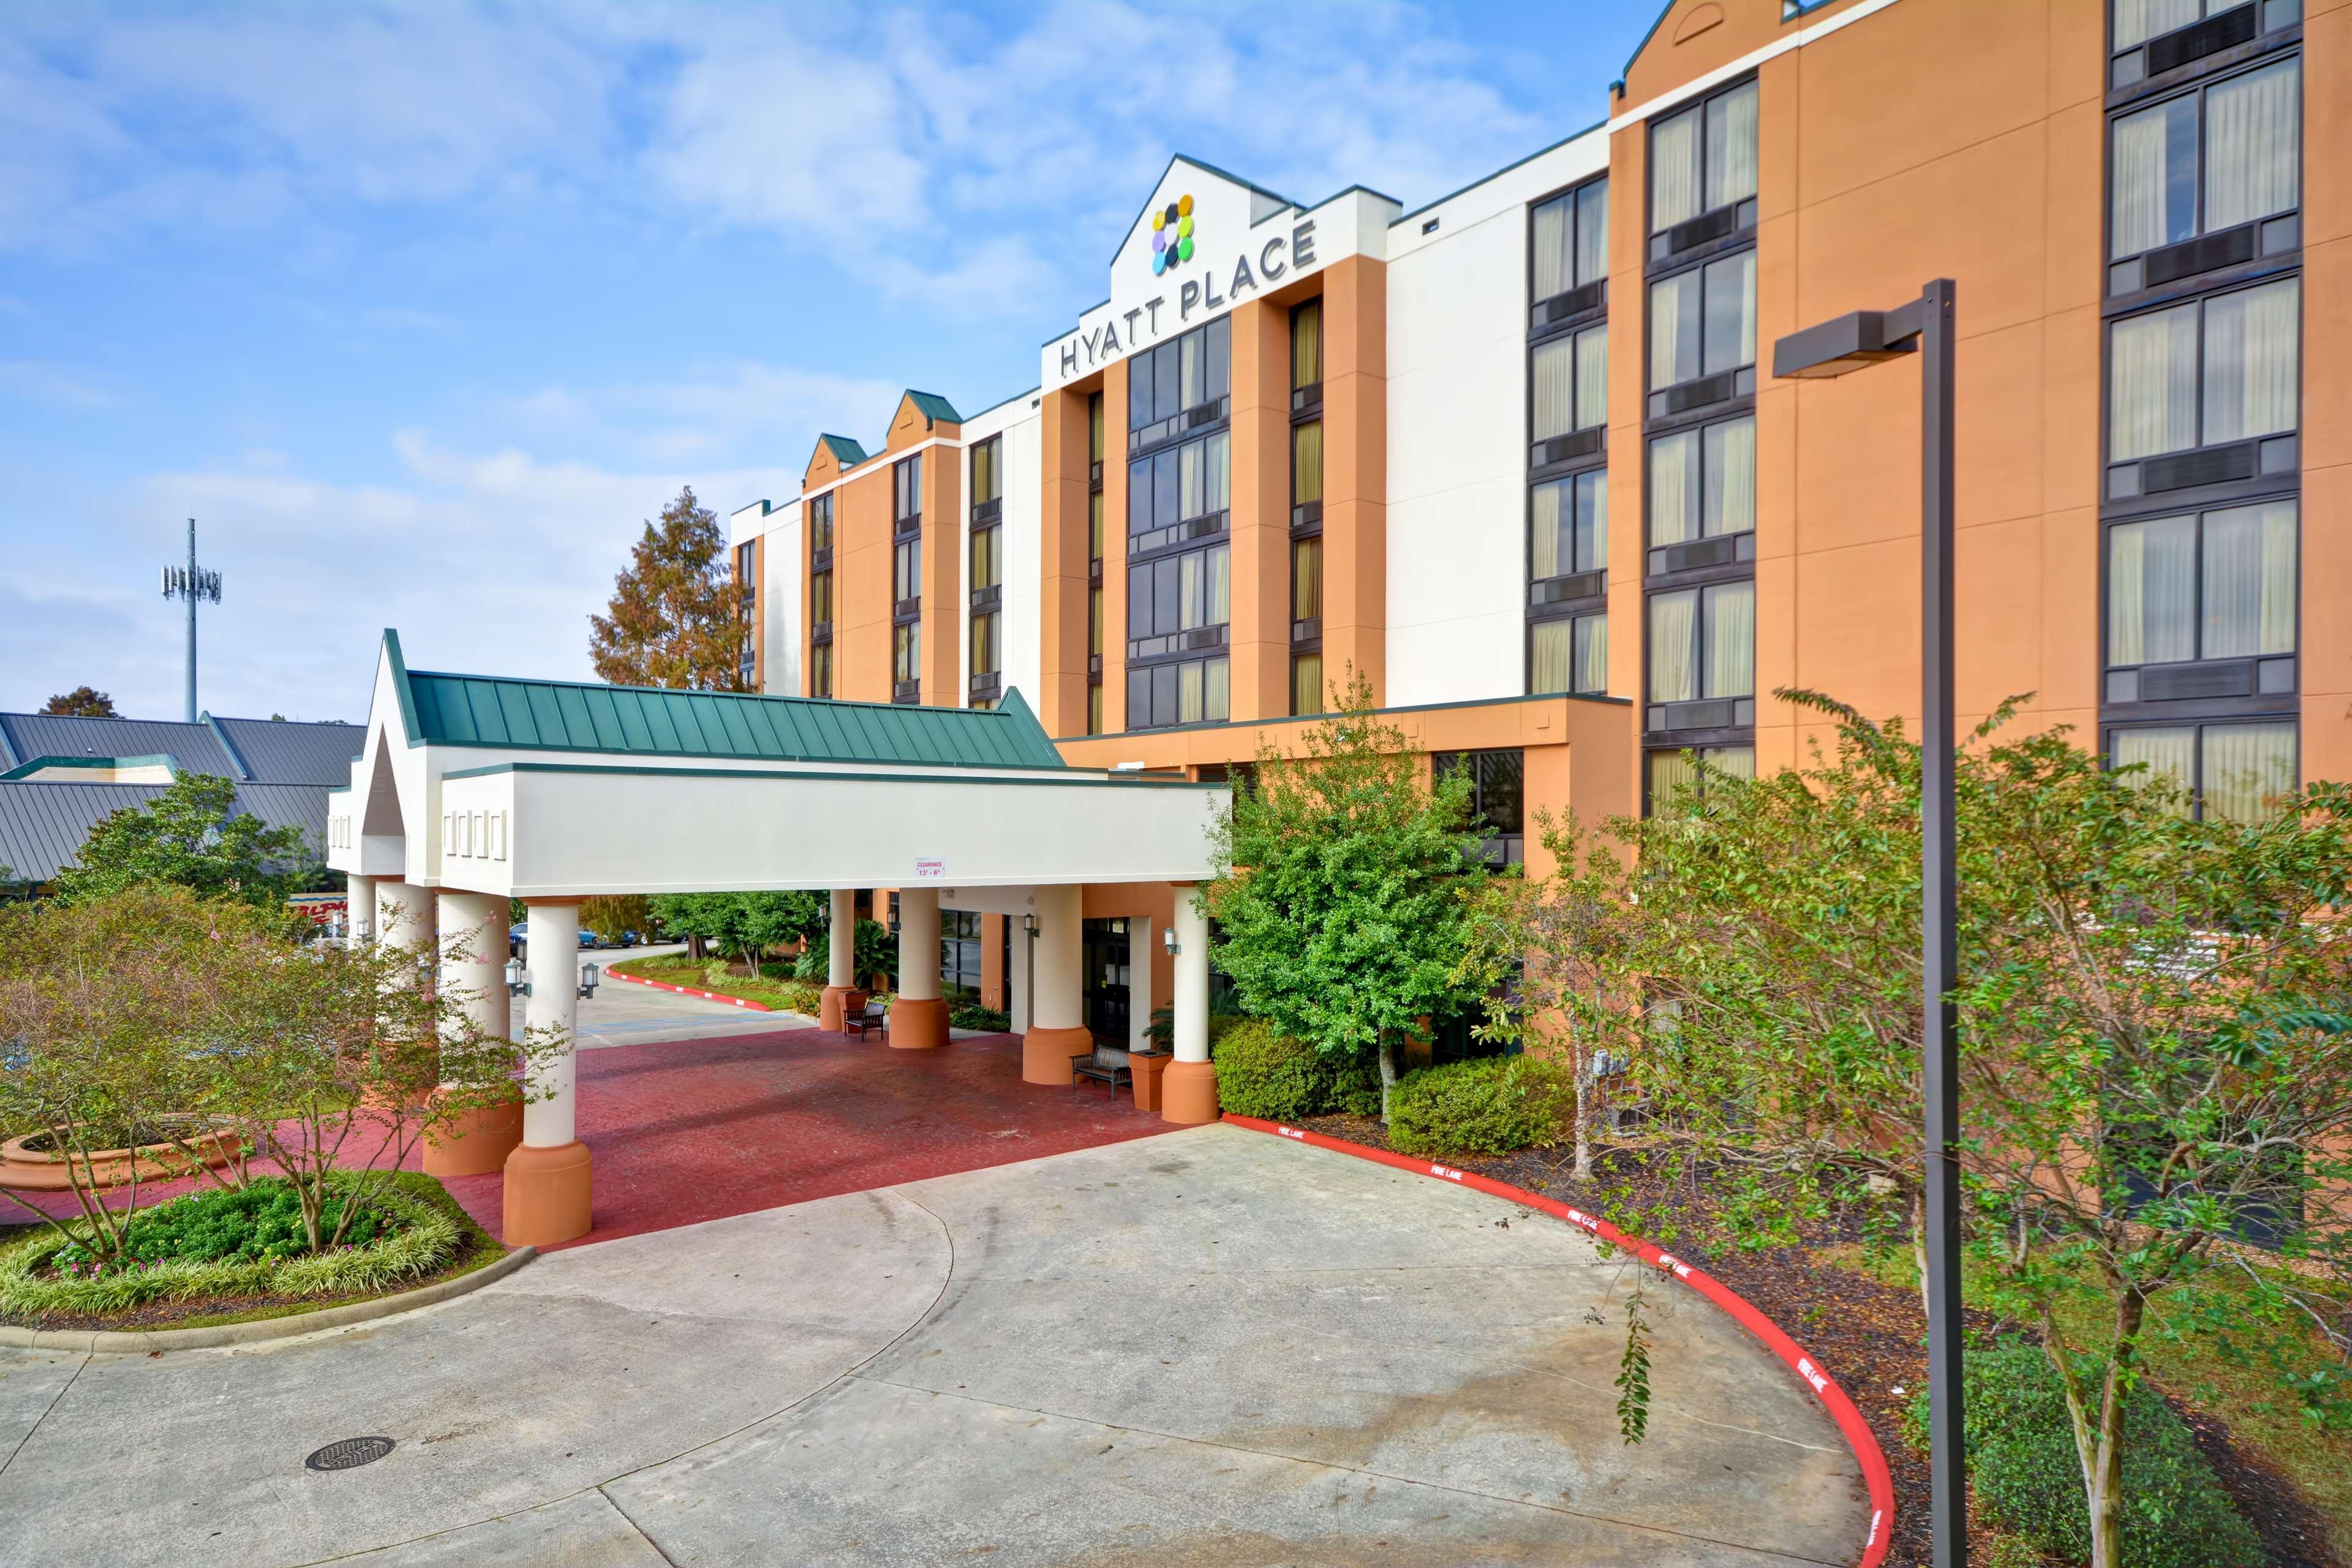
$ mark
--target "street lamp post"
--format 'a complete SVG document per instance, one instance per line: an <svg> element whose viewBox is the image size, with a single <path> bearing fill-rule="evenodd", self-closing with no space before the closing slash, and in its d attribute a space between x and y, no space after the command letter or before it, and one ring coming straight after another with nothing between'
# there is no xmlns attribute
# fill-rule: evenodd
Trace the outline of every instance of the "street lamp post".
<svg viewBox="0 0 2352 1568"><path fill-rule="evenodd" d="M1919 298L1890 310L1854 312L1783 337L1775 343L1773 371L1778 377L1826 379L1916 351L1922 370L1922 809L1925 1183L1927 1276L1933 1551L1936 1568L1964 1568L1967 1562L1958 1181L1958 1050L1956 1012L1948 997L1956 980L1953 621L1954 524L1954 281L1943 278L1927 283Z"/></svg>

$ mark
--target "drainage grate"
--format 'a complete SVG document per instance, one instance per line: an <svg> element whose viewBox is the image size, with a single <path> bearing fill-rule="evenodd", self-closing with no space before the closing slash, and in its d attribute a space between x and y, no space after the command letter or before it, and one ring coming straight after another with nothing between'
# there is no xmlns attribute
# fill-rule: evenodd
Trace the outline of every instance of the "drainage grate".
<svg viewBox="0 0 2352 1568"><path fill-rule="evenodd" d="M310 1454L305 1460L306 1468L316 1471L337 1471L366 1465L387 1456L395 1446L392 1438L378 1436L342 1439L328 1445Z"/></svg>

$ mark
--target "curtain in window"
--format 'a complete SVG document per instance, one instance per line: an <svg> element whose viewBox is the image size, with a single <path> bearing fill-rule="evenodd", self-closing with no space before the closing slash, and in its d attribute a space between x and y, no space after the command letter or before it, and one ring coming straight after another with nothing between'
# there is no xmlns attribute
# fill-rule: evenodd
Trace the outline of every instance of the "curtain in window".
<svg viewBox="0 0 2352 1568"><path fill-rule="evenodd" d="M1653 813L1668 811L1690 804L1685 797L1698 781L1696 755L1688 751L1649 752L1650 782L1650 806Z"/></svg>
<svg viewBox="0 0 2352 1568"><path fill-rule="evenodd" d="M1322 610L1321 577L1321 542L1319 537L1295 541L1292 547L1293 596L1292 617L1295 621L1318 617Z"/></svg>
<svg viewBox="0 0 2352 1568"><path fill-rule="evenodd" d="M1685 542L1697 537L1699 522L1699 433L1687 431L1653 440L1650 446L1649 544L1655 547Z"/></svg>
<svg viewBox="0 0 2352 1568"><path fill-rule="evenodd" d="M1574 570L1586 571L1606 568L1608 550L1608 477L1606 469L1579 476L1576 481Z"/></svg>
<svg viewBox="0 0 2352 1568"><path fill-rule="evenodd" d="M1208 721L1225 721L1229 717L1230 679L1230 664L1227 658L1207 660L1203 665L1203 710Z"/></svg>
<svg viewBox="0 0 2352 1568"><path fill-rule="evenodd" d="M2278 501L2209 514L2205 520L2203 543L2204 590L2202 657L2210 658L2288 653L2294 649L2296 566L2296 511L2293 501Z"/></svg>
<svg viewBox="0 0 2352 1568"><path fill-rule="evenodd" d="M2109 663L2117 667L2195 659L2195 519L2181 517L2116 526L2109 530Z"/></svg>
<svg viewBox="0 0 2352 1568"><path fill-rule="evenodd" d="M1214 626L1230 623L1230 546L1219 545L1206 552L1207 593L1207 624Z"/></svg>
<svg viewBox="0 0 2352 1568"><path fill-rule="evenodd" d="M2198 307L2192 304L2116 321L2111 335L2110 436L2112 458L2120 460L2186 448L2197 445L2196 385Z"/></svg>
<svg viewBox="0 0 2352 1568"><path fill-rule="evenodd" d="M2112 734L2110 751L2112 763L2118 768L2141 763L2147 764L2147 777L2169 779L2185 792L2194 787L2195 730L2191 727L2118 730Z"/></svg>
<svg viewBox="0 0 2352 1568"><path fill-rule="evenodd" d="M1582 616L1573 622L1575 644L1575 680L1573 689L1579 692L1604 693L1608 683L1608 618L1605 614Z"/></svg>
<svg viewBox="0 0 2352 1568"><path fill-rule="evenodd" d="M1565 692L1574 689L1573 668L1574 627L1580 624L1565 621L1537 622L1531 628L1530 693Z"/></svg>
<svg viewBox="0 0 2352 1568"><path fill-rule="evenodd" d="M2291 724L2211 724L2203 731L2202 804L2206 814L2237 822L2257 822L2272 815L2272 802L2296 787L2295 729Z"/></svg>
<svg viewBox="0 0 2352 1568"><path fill-rule="evenodd" d="M2299 205L2300 61L2291 60L2215 85L2206 95L2205 191L2208 231L2220 230Z"/></svg>
<svg viewBox="0 0 2352 1568"><path fill-rule="evenodd" d="M1711 100L1706 107L1706 187L1705 210L1712 210L1756 195L1758 188L1758 85L1752 82Z"/></svg>
<svg viewBox="0 0 2352 1568"><path fill-rule="evenodd" d="M2118 119L2113 126L2112 172L2112 254L2118 258L2189 237L2195 227L2195 148L2197 104L2192 95Z"/></svg>
<svg viewBox="0 0 2352 1568"><path fill-rule="evenodd" d="M1209 437L1205 444L1204 477L1207 510L1212 513L1227 511L1230 505L1230 434L1221 432Z"/></svg>
<svg viewBox="0 0 2352 1568"><path fill-rule="evenodd" d="M1604 178L1587 184L1577 195L1574 286L1582 286L1601 279L1607 272L1607 210L1609 182Z"/></svg>
<svg viewBox="0 0 2352 1568"><path fill-rule="evenodd" d="M1533 300L1542 301L1575 287L1573 275L1572 223L1574 197L1562 196L1534 207L1532 214Z"/></svg>
<svg viewBox="0 0 2352 1568"><path fill-rule="evenodd" d="M1717 773L1739 779L1751 780L1756 777L1756 763L1755 752L1753 746L1708 747L1700 752L1699 759L1706 768Z"/></svg>
<svg viewBox="0 0 2352 1568"><path fill-rule="evenodd" d="M1292 316L1293 387L1305 387L1321 381L1321 309L1319 300L1300 306ZM1539 241L1538 247L1538 268L1544 248Z"/></svg>
<svg viewBox="0 0 2352 1568"><path fill-rule="evenodd" d="M1574 341L1568 339L1556 339L1538 345L1531 353L1531 374L1533 380L1534 437L1538 443L1568 433L1574 428Z"/></svg>
<svg viewBox="0 0 2352 1568"><path fill-rule="evenodd" d="M1295 655L1292 663L1292 712L1300 715L1318 713L1324 711L1324 702L1321 657L1319 653Z"/></svg>
<svg viewBox="0 0 2352 1568"><path fill-rule="evenodd" d="M1098 657L1103 651L1104 615L1105 595L1101 587L1091 587L1088 595L1088 653Z"/></svg>
<svg viewBox="0 0 2352 1568"><path fill-rule="evenodd" d="M1701 300L1700 272L1696 269L1657 281L1651 288L1651 347L1650 383L1653 388L1664 388L1701 375Z"/></svg>
<svg viewBox="0 0 2352 1568"><path fill-rule="evenodd" d="M1669 702L1690 700L1697 696L1695 647L1698 595L1695 590L1653 595L1650 601L1650 701Z"/></svg>
<svg viewBox="0 0 2352 1568"><path fill-rule="evenodd" d="M1321 500L1323 494L1323 426L1320 420L1293 426L1293 506Z"/></svg>
<svg viewBox="0 0 2352 1568"><path fill-rule="evenodd" d="M1705 696L1711 699L1748 696L1753 694L1754 625L1754 585L1752 582L1717 584L1704 590L1707 622Z"/></svg>
<svg viewBox="0 0 2352 1568"><path fill-rule="evenodd" d="M1608 331L1605 325L1579 333L1575 342L1575 428L1581 429L1605 424L1607 416Z"/></svg>
<svg viewBox="0 0 2352 1568"><path fill-rule="evenodd" d="M1654 125L1650 151L1652 172L1652 219L1654 229L1663 230L1700 213L1699 169L1701 110L1694 108Z"/></svg>
<svg viewBox="0 0 2352 1568"><path fill-rule="evenodd" d="M1180 518L1190 519L1202 515L1205 510L1206 489L1204 473L1205 442L1196 442L1180 449Z"/></svg>
<svg viewBox="0 0 2352 1568"><path fill-rule="evenodd" d="M2206 302L2204 442L2220 443L2294 429L2298 421L2299 280L2292 279L2216 298Z"/></svg>
<svg viewBox="0 0 2352 1568"><path fill-rule="evenodd" d="M1751 417L1707 426L1703 430L1704 500L1703 532L1709 536L1753 531L1755 520L1755 423Z"/></svg>
<svg viewBox="0 0 2352 1568"><path fill-rule="evenodd" d="M1573 480L1538 486L1531 493L1531 576L1538 581L1562 575L1574 569L1570 495L1573 488Z"/></svg>
<svg viewBox="0 0 2352 1568"><path fill-rule="evenodd" d="M1756 253L1751 250L1708 264L1705 269L1705 349L1702 374L1713 374L1755 363Z"/></svg>
<svg viewBox="0 0 2352 1568"><path fill-rule="evenodd" d="M1177 721L1181 723L1198 723L1203 719L1203 665L1191 662L1179 668L1179 699Z"/></svg>
<svg viewBox="0 0 2352 1568"><path fill-rule="evenodd" d="M2114 0L2114 22L2115 47L2125 48L2200 19L2200 0ZM2236 0L2217 0L2215 10L2227 9Z"/></svg>

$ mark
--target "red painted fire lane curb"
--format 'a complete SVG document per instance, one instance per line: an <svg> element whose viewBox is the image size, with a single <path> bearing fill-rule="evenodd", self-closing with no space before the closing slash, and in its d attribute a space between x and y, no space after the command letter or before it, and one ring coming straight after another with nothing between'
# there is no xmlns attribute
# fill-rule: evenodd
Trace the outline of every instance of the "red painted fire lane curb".
<svg viewBox="0 0 2352 1568"><path fill-rule="evenodd" d="M1439 1179L1525 1205L1571 1224L1675 1277L1717 1305L1790 1367L1816 1395L1845 1437L1863 1471L1873 1510L1869 1535L1856 1568L1881 1568L1890 1551L1893 1502L1892 1477L1883 1451L1865 1419L1837 1383L1789 1335L1745 1299L1706 1273L1650 1244L1629 1237L1604 1220L1561 1203L1467 1171L1356 1143L1286 1125L1227 1112L1223 1121Z"/></svg>
<svg viewBox="0 0 2352 1568"><path fill-rule="evenodd" d="M773 1012L778 1010L758 1002L704 990L679 986L621 973L614 969L606 969L605 977L665 991L731 1005L737 1007L760 1012Z"/></svg>

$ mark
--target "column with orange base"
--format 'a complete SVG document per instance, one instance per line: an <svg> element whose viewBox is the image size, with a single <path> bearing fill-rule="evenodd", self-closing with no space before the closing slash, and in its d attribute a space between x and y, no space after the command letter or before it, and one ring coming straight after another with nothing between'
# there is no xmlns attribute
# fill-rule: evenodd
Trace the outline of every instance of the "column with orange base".
<svg viewBox="0 0 2352 1568"><path fill-rule="evenodd" d="M541 1059L532 1069L532 1098L522 1109L521 1142L504 1159L503 1239L508 1245L545 1247L579 1238L591 1229L592 1163L589 1151L576 1137L574 1036L577 1017L579 910L575 900L530 900L528 905L529 994L526 1016L528 1033L540 1038L560 1034L564 1045L561 1054Z"/></svg>
<svg viewBox="0 0 2352 1568"><path fill-rule="evenodd" d="M935 886L899 889L899 966L898 995L889 1011L887 1039L891 1047L903 1049L940 1047L949 1042L948 1007L941 995L939 894Z"/></svg>
<svg viewBox="0 0 2352 1568"><path fill-rule="evenodd" d="M1041 885L1034 893L1038 931L1034 942L1034 994L1031 1003L1031 1026L1024 1036L1023 1077L1024 1082L1066 1086L1073 1082L1071 1058L1090 1049L1094 1042L1084 1019L1082 932L1082 889L1076 885Z"/></svg>
<svg viewBox="0 0 2352 1568"><path fill-rule="evenodd" d="M502 974L507 951L507 898L445 887L438 894L439 984L443 994L457 999L483 1037L509 1037L510 1003ZM422 1161L425 1171L438 1177L480 1174L500 1170L523 1136L520 1097L510 1101L460 1112L426 1137Z"/></svg>
<svg viewBox="0 0 2352 1568"><path fill-rule="evenodd" d="M830 889L829 952L827 984L821 997L820 1028L841 1033L848 1021L861 1015L866 1001L855 965L856 889Z"/></svg>
<svg viewBox="0 0 2352 1568"><path fill-rule="evenodd" d="M1176 891L1171 929L1176 940L1173 987L1174 1059L1167 1065L1161 1079L1162 1118L1177 1124L1200 1124L1220 1119L1214 1069L1208 1048L1209 958L1207 921L1197 901L1198 889L1181 885Z"/></svg>

